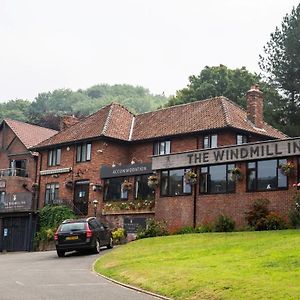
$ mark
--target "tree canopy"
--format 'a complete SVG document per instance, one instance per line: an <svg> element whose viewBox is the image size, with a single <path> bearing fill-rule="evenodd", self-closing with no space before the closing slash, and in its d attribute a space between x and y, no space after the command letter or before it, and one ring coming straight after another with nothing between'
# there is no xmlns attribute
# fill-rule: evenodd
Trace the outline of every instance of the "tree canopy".
<svg viewBox="0 0 300 300"><path fill-rule="evenodd" d="M58 89L51 92L40 93L33 102L26 100L13 100L0 104L0 120L7 118L12 118L18 120L30 122L42 126L58 129L60 117L63 115L74 115L78 117L84 117L96 111L102 107L112 102L117 102L122 104L134 113L140 113L153 110L164 105L168 101L167 97L160 95L152 95L149 90L139 86L135 87L130 85L115 85L99 84L84 90L73 91L69 89Z"/></svg>
<svg viewBox="0 0 300 300"><path fill-rule="evenodd" d="M282 98L273 86L263 81L259 75L251 73L244 67L235 69L230 69L223 65L211 67L206 66L197 76L194 75L189 77L189 83L187 87L181 90L177 91L175 96L170 98L166 106L176 105L210 98L218 96L224 96L235 102L239 105L245 108L246 106L246 101L245 94L254 83L259 83L260 88L264 93L264 117L267 122L279 129L284 130L283 124L281 123L282 105Z"/></svg>
<svg viewBox="0 0 300 300"><path fill-rule="evenodd" d="M280 28L276 27L275 32L272 33L269 41L264 48L264 55L260 55L259 65L269 83L273 84L282 95L283 99L282 107L281 122L284 126L286 131L289 135L300 135L300 37L300 4L295 8L293 8L290 14L288 14L284 17Z"/></svg>

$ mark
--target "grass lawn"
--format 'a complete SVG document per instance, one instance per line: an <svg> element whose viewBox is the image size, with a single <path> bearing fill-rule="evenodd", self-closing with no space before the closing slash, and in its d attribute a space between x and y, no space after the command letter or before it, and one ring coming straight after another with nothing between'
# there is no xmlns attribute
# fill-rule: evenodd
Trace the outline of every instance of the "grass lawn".
<svg viewBox="0 0 300 300"><path fill-rule="evenodd" d="M102 257L96 262L95 271L114 279L175 299L256 299L264 300L269 299L300 299L300 230L286 230L284 231L220 233L191 234L162 237L139 240L120 247Z"/></svg>

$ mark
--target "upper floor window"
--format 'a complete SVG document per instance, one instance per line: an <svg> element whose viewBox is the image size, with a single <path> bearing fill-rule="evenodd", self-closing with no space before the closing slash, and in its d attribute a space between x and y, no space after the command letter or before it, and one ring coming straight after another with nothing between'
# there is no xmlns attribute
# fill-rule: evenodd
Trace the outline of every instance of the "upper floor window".
<svg viewBox="0 0 300 300"><path fill-rule="evenodd" d="M164 196L175 196L180 195L191 194L192 190L191 185L185 181L184 174L191 169L176 169L174 170L170 170L162 171L161 174L161 195Z"/></svg>
<svg viewBox="0 0 300 300"><path fill-rule="evenodd" d="M207 194L230 193L235 192L235 183L230 177L230 171L234 168L234 164L224 164L222 165L218 165L202 167L200 169L200 193Z"/></svg>
<svg viewBox="0 0 300 300"><path fill-rule="evenodd" d="M159 155L170 154L171 152L171 141L167 140L165 141L159 141L154 143L154 152L153 150L154 155Z"/></svg>
<svg viewBox="0 0 300 300"><path fill-rule="evenodd" d="M123 200L127 200L128 198L128 191L122 189L122 185L125 180L127 180L127 178L121 177L117 177L115 178L106 179L105 181L104 196L104 201Z"/></svg>
<svg viewBox="0 0 300 300"><path fill-rule="evenodd" d="M154 189L149 187L148 184L148 177L152 174L149 174L145 175L140 175L135 177L135 199L141 200L154 199L155 193Z"/></svg>
<svg viewBox="0 0 300 300"><path fill-rule="evenodd" d="M205 149L212 148L216 148L218 145L218 141L217 143L218 137L218 135L216 134L212 135L205 135L203 141L203 148Z"/></svg>
<svg viewBox="0 0 300 300"><path fill-rule="evenodd" d="M48 152L48 166L53 166L60 165L61 157L61 149L59 148L55 149L53 149L49 151Z"/></svg>
<svg viewBox="0 0 300 300"><path fill-rule="evenodd" d="M59 184L57 183L48 183L47 185L46 183L45 198L45 205L50 204L54 204L52 203L56 202L54 201L59 199Z"/></svg>
<svg viewBox="0 0 300 300"><path fill-rule="evenodd" d="M76 152L76 162L81 162L90 161L91 159L91 143L83 143L85 144L81 144L77 145Z"/></svg>
<svg viewBox="0 0 300 300"><path fill-rule="evenodd" d="M245 135L241 134L237 134L236 137L236 143L237 145L241 145L247 143L248 143L248 137Z"/></svg>
<svg viewBox="0 0 300 300"><path fill-rule="evenodd" d="M252 162L247 162L247 191L266 191L271 190L282 189L287 188L287 176L283 174L279 166L287 163L287 159L275 159L271 160L264 160Z"/></svg>

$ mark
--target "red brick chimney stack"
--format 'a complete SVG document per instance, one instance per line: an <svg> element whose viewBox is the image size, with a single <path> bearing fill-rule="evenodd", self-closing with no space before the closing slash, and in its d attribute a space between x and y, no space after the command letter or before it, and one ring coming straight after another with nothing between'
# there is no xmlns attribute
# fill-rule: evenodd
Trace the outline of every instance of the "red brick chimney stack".
<svg viewBox="0 0 300 300"><path fill-rule="evenodd" d="M263 126L263 94L259 89L258 83L254 85L250 87L252 88L247 92L246 96L247 100L247 116L248 120L252 122L257 128L262 128Z"/></svg>
<svg viewBox="0 0 300 300"><path fill-rule="evenodd" d="M60 131L64 130L69 127L79 122L80 120L74 116L66 115L65 115L61 117L60 122Z"/></svg>

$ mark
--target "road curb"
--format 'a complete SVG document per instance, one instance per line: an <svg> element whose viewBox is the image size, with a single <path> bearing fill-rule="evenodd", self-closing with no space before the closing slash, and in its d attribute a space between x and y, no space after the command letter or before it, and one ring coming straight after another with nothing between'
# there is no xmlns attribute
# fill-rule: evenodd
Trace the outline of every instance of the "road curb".
<svg viewBox="0 0 300 300"><path fill-rule="evenodd" d="M108 277L99 273L95 271L95 265L98 259L102 258L101 257L94 261L94 262L92 266L92 272L96 274L96 275L101 277L107 280L124 287L137 291L141 293L147 294L164 300L174 300L172 299L149 291L144 290L140 288L123 283Z"/></svg>

